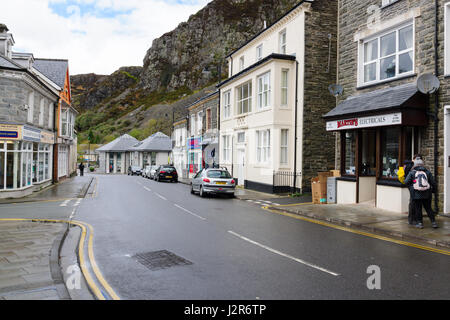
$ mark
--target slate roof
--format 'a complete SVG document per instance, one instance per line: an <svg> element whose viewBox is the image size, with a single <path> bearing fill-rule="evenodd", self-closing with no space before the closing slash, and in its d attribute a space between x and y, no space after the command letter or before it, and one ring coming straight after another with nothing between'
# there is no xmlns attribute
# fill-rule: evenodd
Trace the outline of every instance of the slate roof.
<svg viewBox="0 0 450 320"><path fill-rule="evenodd" d="M129 151L130 148L138 143L139 141L133 137L127 134L125 134L107 144L97 149L96 150L96 151L103 152L124 152Z"/></svg>
<svg viewBox="0 0 450 320"><path fill-rule="evenodd" d="M6 68L20 70L25 69L21 65L6 57L0 54L0 67L4 67Z"/></svg>
<svg viewBox="0 0 450 320"><path fill-rule="evenodd" d="M419 93L415 83L409 83L409 84L392 87L374 91L350 97L343 101L339 105L323 116L323 118L328 118L346 115L379 111L400 107L416 94L422 94Z"/></svg>
<svg viewBox="0 0 450 320"><path fill-rule="evenodd" d="M64 84L68 67L68 60L54 59L35 59L33 66L36 69L44 75L51 80L61 88L64 88Z"/></svg>
<svg viewBox="0 0 450 320"><path fill-rule="evenodd" d="M134 145L130 150L136 151L155 152L160 151L158 152L171 151L172 149L172 141L170 137L160 132L157 132L144 140Z"/></svg>

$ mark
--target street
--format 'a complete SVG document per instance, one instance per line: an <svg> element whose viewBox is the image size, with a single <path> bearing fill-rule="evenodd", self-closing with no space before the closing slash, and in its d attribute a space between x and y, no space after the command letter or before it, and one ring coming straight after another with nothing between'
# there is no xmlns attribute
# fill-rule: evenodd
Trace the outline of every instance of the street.
<svg viewBox="0 0 450 320"><path fill-rule="evenodd" d="M121 299L250 299L448 299L449 267L448 256L358 235L265 211L258 205L244 201L219 197L202 198L189 192L189 186L178 183L161 183L135 176L97 175L93 194L82 200L1 205L0 217L66 219L74 214L73 219L91 224L94 229L94 250L97 263L105 278ZM170 261L159 258L159 265L148 268L139 262L138 255L163 250L172 257ZM381 290L369 290L367 286L368 266L379 266L381 273Z"/></svg>

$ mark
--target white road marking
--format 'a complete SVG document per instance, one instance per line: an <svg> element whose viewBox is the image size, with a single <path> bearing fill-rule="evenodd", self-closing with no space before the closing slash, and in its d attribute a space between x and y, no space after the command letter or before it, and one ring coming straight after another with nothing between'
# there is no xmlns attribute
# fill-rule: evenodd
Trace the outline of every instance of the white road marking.
<svg viewBox="0 0 450 320"><path fill-rule="evenodd" d="M60 204L60 207L66 207L67 205L72 199L68 199L66 200Z"/></svg>
<svg viewBox="0 0 450 320"><path fill-rule="evenodd" d="M144 186L144 189L150 192L153 191L151 189Z"/></svg>
<svg viewBox="0 0 450 320"><path fill-rule="evenodd" d="M313 268L332 275L335 276L339 276L340 274L331 271L316 265L310 263L300 259L284 253L274 249L247 238L236 233L232 231L227 231L231 234L243 240L258 246L267 250L273 253L275 253L284 257L288 258L297 262Z"/></svg>
<svg viewBox="0 0 450 320"><path fill-rule="evenodd" d="M74 207L75 207L79 206L82 200L81 198L79 199L78 199L74 205Z"/></svg>
<svg viewBox="0 0 450 320"><path fill-rule="evenodd" d="M188 213L189 214L194 216L202 220L206 220L206 218L204 218L194 213L193 213L190 211L176 204L174 204L176 207Z"/></svg>
<svg viewBox="0 0 450 320"><path fill-rule="evenodd" d="M155 196L156 195L160 198L164 200L166 200L168 199L163 196L155 192Z"/></svg>

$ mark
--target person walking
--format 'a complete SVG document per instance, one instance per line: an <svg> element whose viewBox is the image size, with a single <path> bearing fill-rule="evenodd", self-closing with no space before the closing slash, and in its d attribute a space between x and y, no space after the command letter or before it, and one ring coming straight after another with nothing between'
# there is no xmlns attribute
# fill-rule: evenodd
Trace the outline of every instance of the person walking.
<svg viewBox="0 0 450 320"><path fill-rule="evenodd" d="M423 222L422 207L425 209L430 220L433 228L439 228L435 220L435 215L431 208L432 193L436 192L436 183L433 176L429 170L425 168L424 161L418 156L414 161L414 166L408 174L405 180L405 184L411 187L411 194L413 203L414 215L417 222L416 227L423 229Z"/></svg>
<svg viewBox="0 0 450 320"><path fill-rule="evenodd" d="M417 224L414 206L413 201L413 194L414 190L412 185L409 185L408 187L410 194L410 198L408 210L408 223L409 225L413 225L415 226ZM414 165L414 162L410 160L405 160L404 165L401 169L398 174L399 180L402 184L405 184L405 179L408 175Z"/></svg>
<svg viewBox="0 0 450 320"><path fill-rule="evenodd" d="M80 174L80 176L83 176L84 174L84 169L85 167L83 163L81 162L79 166Z"/></svg>

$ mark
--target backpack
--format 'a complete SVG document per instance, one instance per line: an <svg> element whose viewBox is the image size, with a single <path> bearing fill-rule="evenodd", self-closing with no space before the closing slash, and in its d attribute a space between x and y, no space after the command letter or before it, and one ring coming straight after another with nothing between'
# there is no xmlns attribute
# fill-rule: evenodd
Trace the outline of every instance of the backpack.
<svg viewBox="0 0 450 320"><path fill-rule="evenodd" d="M397 174L398 176L398 180L403 184L404 184L405 178L405 172L403 167L399 167Z"/></svg>
<svg viewBox="0 0 450 320"><path fill-rule="evenodd" d="M430 189L431 187L428 181L428 178L426 172L421 170L417 170L415 173L415 179L413 182L413 186L414 190L419 191L425 191Z"/></svg>

